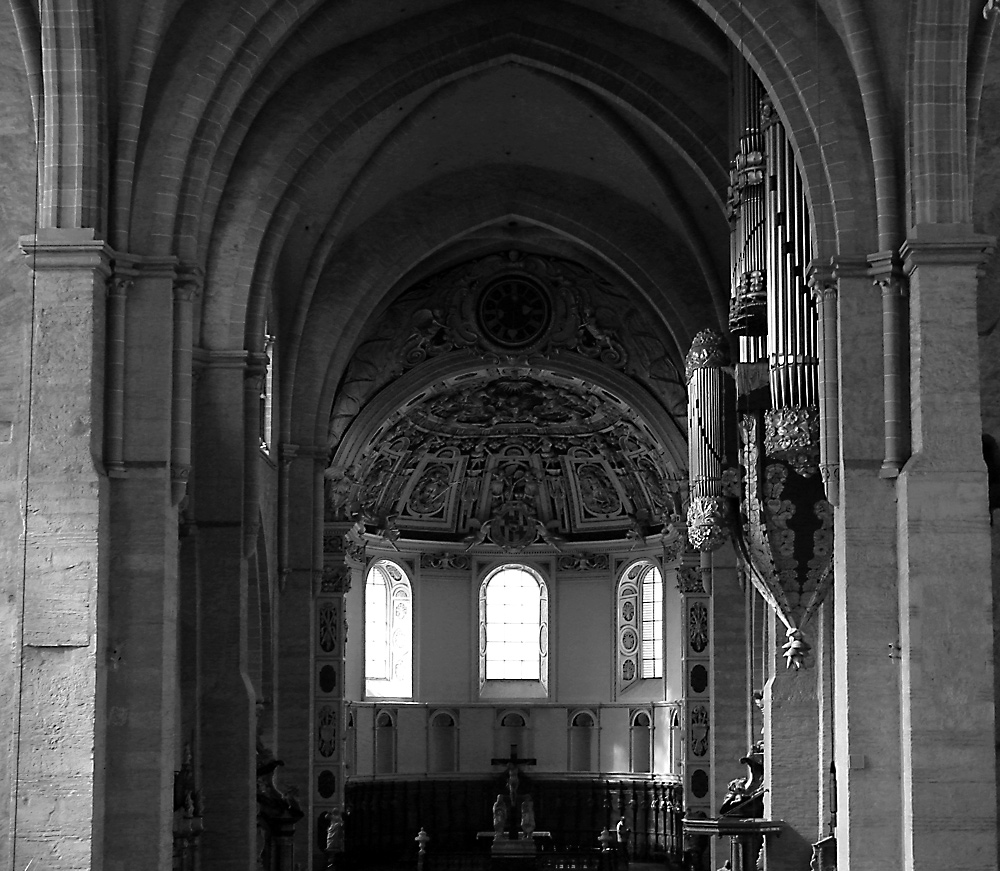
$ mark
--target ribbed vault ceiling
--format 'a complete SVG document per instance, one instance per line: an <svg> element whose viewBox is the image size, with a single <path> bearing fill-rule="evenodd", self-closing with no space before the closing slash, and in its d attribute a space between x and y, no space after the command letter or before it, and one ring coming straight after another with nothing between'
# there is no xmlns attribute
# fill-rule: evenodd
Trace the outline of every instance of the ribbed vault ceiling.
<svg viewBox="0 0 1000 871"><path fill-rule="evenodd" d="M663 397L669 375L637 384L635 371L652 362L656 371L680 372L683 352L698 329L724 324L728 293L728 223L724 208L729 160L730 42L753 48L764 81L783 93L778 107L793 130L808 129L800 97L785 88L789 70L804 62L800 55L781 55L787 23L775 17L764 0L646 0L547 2L520 0L414 0L403 5L340 0L164 2L112 3L116 91L109 235L117 250L178 257L182 268L204 273L196 340L205 350L263 350L265 324L277 342L281 442L339 449L346 427L379 392L356 398L357 367L379 319L433 275L512 250L575 264L606 282L596 328L636 337L632 371L617 372L644 390L671 439L678 438L676 398ZM803 158L807 172L841 186L844 214L834 216L816 193L818 239L835 221L842 236L869 216L849 206L848 189L868 177L870 160L848 156L835 163ZM405 341L418 325L401 321L397 340ZM651 335L659 350L651 358L639 349ZM832 83L825 98L832 111L841 99ZM630 324L613 319L630 309L642 314ZM841 114L858 113L860 103L846 101ZM832 69L848 60L823 56ZM410 305L403 319L428 306ZM564 377L586 377L551 366Z"/></svg>

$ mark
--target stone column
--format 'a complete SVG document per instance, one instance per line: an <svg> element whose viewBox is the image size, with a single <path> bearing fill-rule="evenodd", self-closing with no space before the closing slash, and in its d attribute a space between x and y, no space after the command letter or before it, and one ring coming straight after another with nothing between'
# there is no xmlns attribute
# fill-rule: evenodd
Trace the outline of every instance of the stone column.
<svg viewBox="0 0 1000 871"><path fill-rule="evenodd" d="M992 864L996 853L996 788L990 763L994 753L992 597L987 479L982 455L976 300L979 268L994 240L972 234L969 227L917 226L901 251L910 293L910 385L913 453L900 474L897 492L899 648L900 716L903 867L928 870L946 866Z"/></svg>
<svg viewBox="0 0 1000 871"><path fill-rule="evenodd" d="M882 344L882 295L880 285L874 284L864 262L842 260L834 263L839 327L840 494L834 517L833 655L834 659L834 736L837 783L838 859L842 868L899 868L900 821L898 725L899 721L898 666L888 653L898 637L896 598L895 494L892 481L879 477L884 455ZM889 260L882 260L877 280L896 280Z"/></svg>
<svg viewBox="0 0 1000 871"><path fill-rule="evenodd" d="M24 501L21 666L18 686L4 688L19 698L15 740L17 767L13 791L13 866L21 870L34 864L52 869L90 868L91 857L101 853L104 824L104 781L106 712L102 695L108 657L112 657L105 631L109 534L107 481L102 472L105 298L111 251L88 230L43 230L19 241L33 271L32 358L26 441L28 454Z"/></svg>
<svg viewBox="0 0 1000 871"><path fill-rule="evenodd" d="M176 512L171 503L170 467L173 378L173 260L139 261L120 255L116 258L116 277L131 276L127 299L124 351L122 464L111 477L111 549L108 620L111 663L107 683L109 719L108 740L114 748L107 761L107 825L104 850L106 868L121 871L136 867L170 869L172 849L173 771L180 767L177 727L177 576L178 530Z"/></svg>
<svg viewBox="0 0 1000 871"><path fill-rule="evenodd" d="M248 574L243 537L244 438L257 438L257 432L244 432L244 380L247 354L243 351L214 351L205 355L198 385L195 421L194 487L200 584L200 733L201 787L204 798L204 833L201 837L201 867L221 871L244 871L255 866L257 849L256 814L255 693L247 671Z"/></svg>

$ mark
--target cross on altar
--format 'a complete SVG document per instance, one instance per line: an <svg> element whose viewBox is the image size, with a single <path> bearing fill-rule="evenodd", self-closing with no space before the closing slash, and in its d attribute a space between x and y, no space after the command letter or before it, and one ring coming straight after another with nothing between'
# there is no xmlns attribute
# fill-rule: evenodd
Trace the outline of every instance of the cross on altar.
<svg viewBox="0 0 1000 871"><path fill-rule="evenodd" d="M516 800L517 792L519 769L521 765L537 765L536 758L519 758L517 754L517 744L512 744L509 758L495 758L491 759L491 765L506 765L508 774L508 789L510 797L510 805L512 812L511 816L513 817L513 811L517 806Z"/></svg>

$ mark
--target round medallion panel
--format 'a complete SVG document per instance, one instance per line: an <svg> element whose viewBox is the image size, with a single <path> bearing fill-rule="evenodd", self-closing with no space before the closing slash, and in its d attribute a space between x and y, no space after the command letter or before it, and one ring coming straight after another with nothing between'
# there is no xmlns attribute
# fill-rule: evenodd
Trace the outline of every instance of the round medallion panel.
<svg viewBox="0 0 1000 871"><path fill-rule="evenodd" d="M548 328L551 318L551 304L548 296L540 286L520 276L505 276L490 283L480 295L477 312L477 319L483 335L491 342L501 347L513 349L525 348L540 338Z"/></svg>

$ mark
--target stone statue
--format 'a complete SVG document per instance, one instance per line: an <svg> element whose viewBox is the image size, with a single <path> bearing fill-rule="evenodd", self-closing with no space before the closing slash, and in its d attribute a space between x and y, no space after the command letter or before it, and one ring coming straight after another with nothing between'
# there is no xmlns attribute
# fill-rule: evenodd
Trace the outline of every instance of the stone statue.
<svg viewBox="0 0 1000 871"><path fill-rule="evenodd" d="M535 830L535 819L532 796L529 794L524 797L521 806L521 831L527 838L531 838Z"/></svg>
<svg viewBox="0 0 1000 871"><path fill-rule="evenodd" d="M502 794L498 794L492 810L493 812L493 824L496 840L502 839L506 830L508 814L507 810L506 801Z"/></svg>

